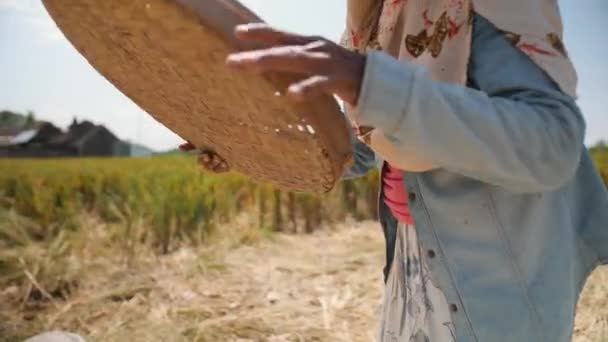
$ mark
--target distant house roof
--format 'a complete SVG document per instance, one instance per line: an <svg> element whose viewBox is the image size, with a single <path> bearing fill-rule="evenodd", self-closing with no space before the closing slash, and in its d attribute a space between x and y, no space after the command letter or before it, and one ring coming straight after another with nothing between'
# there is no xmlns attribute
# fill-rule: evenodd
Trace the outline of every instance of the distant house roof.
<svg viewBox="0 0 608 342"><path fill-rule="evenodd" d="M17 123L0 120L0 151L3 156L8 156L12 153L17 156L26 155L31 152L35 152L45 156L50 155L85 155L85 153L102 153L94 151L103 150L111 155L149 156L153 152L142 146L123 142L104 126L86 120L79 122L75 119L65 132L48 121L40 121L22 120ZM2 112L0 112L0 119L2 119Z"/></svg>
<svg viewBox="0 0 608 342"><path fill-rule="evenodd" d="M60 130L52 124L48 122L38 122L28 127L4 127L0 128L0 146L7 146L18 145L27 143L31 141L37 137L39 133L44 132L48 133L55 134L55 132L60 132Z"/></svg>
<svg viewBox="0 0 608 342"><path fill-rule="evenodd" d="M5 130L0 133L0 146L6 146L17 145L29 142L33 138L35 137L38 132L38 129L30 129L28 130L15 130L11 131Z"/></svg>
<svg viewBox="0 0 608 342"><path fill-rule="evenodd" d="M32 139L38 134L39 130L40 129L30 129L21 132L11 139L10 143L13 145L23 144L28 142Z"/></svg>
<svg viewBox="0 0 608 342"><path fill-rule="evenodd" d="M88 139L93 136L98 132L102 130L106 130L110 135L115 136L103 126L94 124L88 121L82 121L84 122L76 123L70 125L68 132L58 135L49 141L51 144L64 145L68 145L78 147L87 142Z"/></svg>
<svg viewBox="0 0 608 342"><path fill-rule="evenodd" d="M5 127L0 127L0 138L13 137L20 133L22 130L22 128L20 127L8 126L3 126Z"/></svg>

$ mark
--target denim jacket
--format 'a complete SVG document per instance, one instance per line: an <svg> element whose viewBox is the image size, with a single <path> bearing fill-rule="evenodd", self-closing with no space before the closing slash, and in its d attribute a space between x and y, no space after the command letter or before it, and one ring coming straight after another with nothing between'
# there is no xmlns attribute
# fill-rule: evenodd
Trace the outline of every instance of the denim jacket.
<svg viewBox="0 0 608 342"><path fill-rule="evenodd" d="M397 147L416 151L439 165L441 169L422 173L403 173L420 244L426 249L427 260L432 276L446 295L456 327L458 341L569 341L572 335L577 299L588 275L596 266L608 261L608 198L606 190L584 146L585 122L573 98L568 96L528 57L515 47L487 20L477 15L474 20L472 51L469 67L469 88L433 81L423 67L400 62L380 52L369 53L358 109L359 124L380 128ZM361 176L379 164L373 151L354 139L355 164L346 176ZM389 209L380 200L380 218L387 243L387 271L390 267L395 242L396 222Z"/></svg>

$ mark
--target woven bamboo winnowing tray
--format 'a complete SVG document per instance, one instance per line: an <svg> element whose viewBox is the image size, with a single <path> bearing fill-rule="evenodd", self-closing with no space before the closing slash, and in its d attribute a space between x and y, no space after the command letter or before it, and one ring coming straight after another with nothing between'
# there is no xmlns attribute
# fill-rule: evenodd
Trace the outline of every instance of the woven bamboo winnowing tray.
<svg viewBox="0 0 608 342"><path fill-rule="evenodd" d="M241 172L258 181L271 183L285 190L315 192L329 191L341 175L351 158L349 127L335 100L329 95L307 103L295 103L274 94L285 89L295 76L286 74L256 75L234 71L224 65L227 54L243 48L233 37L233 29L238 24L261 21L258 17L235 0L43 0L48 11L68 39L93 67L149 114L181 137L200 148L210 148L226 159L233 170Z"/></svg>

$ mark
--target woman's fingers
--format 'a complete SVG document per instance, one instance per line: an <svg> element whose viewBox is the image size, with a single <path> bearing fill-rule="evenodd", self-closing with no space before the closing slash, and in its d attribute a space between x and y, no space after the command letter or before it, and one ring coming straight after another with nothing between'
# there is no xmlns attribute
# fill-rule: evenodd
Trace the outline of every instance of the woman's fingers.
<svg viewBox="0 0 608 342"><path fill-rule="evenodd" d="M214 152L209 150L203 150L197 157L198 163L205 169L212 172L219 173L226 172L230 170L228 163L224 159ZM193 151L197 149L192 143L187 142L179 146L180 151L188 152Z"/></svg>
<svg viewBox="0 0 608 342"><path fill-rule="evenodd" d="M227 163L225 162L221 162L214 170L214 172L219 173L221 173L229 171L229 168Z"/></svg>
<svg viewBox="0 0 608 342"><path fill-rule="evenodd" d="M326 76L313 76L309 78L294 84L290 85L288 89L287 95L295 100L299 101L303 101L310 98L318 96L325 93L330 93L334 91L333 87L335 82L330 77Z"/></svg>
<svg viewBox="0 0 608 342"><path fill-rule="evenodd" d="M208 160L209 158L206 154L202 153L197 157L198 164L204 168L206 169L208 164Z"/></svg>
<svg viewBox="0 0 608 342"><path fill-rule="evenodd" d="M213 170L215 170L219 168L219 167L223 162L223 161L218 155L214 154L213 156L212 154L211 160L209 164L209 167Z"/></svg>
<svg viewBox="0 0 608 342"><path fill-rule="evenodd" d="M215 161L214 154L210 152L204 151L199 154L198 159L200 165L209 170L213 170L214 167L216 162Z"/></svg>
<svg viewBox="0 0 608 342"><path fill-rule="evenodd" d="M218 173L225 172L229 170L229 166L225 160L215 153L210 151L203 151L198 157L199 164L207 170Z"/></svg>
<svg viewBox="0 0 608 342"><path fill-rule="evenodd" d="M226 62L228 66L260 72L275 71L299 73L312 75L326 72L330 56L327 52L319 51L317 44L312 42L311 46L283 46L260 50L247 51L233 54L228 57Z"/></svg>
<svg viewBox="0 0 608 342"><path fill-rule="evenodd" d="M363 78L366 61L365 56L355 53L325 39L317 37L308 37L285 32L271 27L266 24L255 23L237 27L235 31L236 36L243 41L255 43L270 47L240 52L229 55L226 61L227 65L239 69L262 73L271 72L284 72L302 75L305 79L290 86L289 95L297 101L321 93L336 95L349 104L356 105Z"/></svg>
<svg viewBox="0 0 608 342"><path fill-rule="evenodd" d="M196 149L196 146L195 146L191 143L189 141L187 142L182 144L178 147L180 151L187 152L192 151Z"/></svg>
<svg viewBox="0 0 608 342"><path fill-rule="evenodd" d="M239 40L258 43L266 46L287 45L304 45L312 42L316 40L321 40L321 37L310 37L287 32L276 29L264 23L249 23L251 24L238 25L235 29L235 35Z"/></svg>

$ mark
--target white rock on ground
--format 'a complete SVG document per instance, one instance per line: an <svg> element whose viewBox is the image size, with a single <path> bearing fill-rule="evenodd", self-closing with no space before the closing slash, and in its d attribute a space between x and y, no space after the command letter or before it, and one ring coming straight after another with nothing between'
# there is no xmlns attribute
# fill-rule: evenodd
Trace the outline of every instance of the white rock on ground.
<svg viewBox="0 0 608 342"><path fill-rule="evenodd" d="M34 336L23 342L87 342L84 338L78 335L71 333L65 332L55 331L53 332L49 332Z"/></svg>

